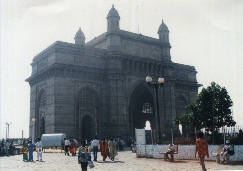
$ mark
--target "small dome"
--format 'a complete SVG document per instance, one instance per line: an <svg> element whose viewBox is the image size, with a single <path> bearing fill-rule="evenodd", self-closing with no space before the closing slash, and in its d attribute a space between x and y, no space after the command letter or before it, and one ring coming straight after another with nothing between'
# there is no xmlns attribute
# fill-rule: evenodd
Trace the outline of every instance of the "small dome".
<svg viewBox="0 0 243 171"><path fill-rule="evenodd" d="M120 17L117 10L113 7L115 6L113 4L112 7L107 16L107 18L110 17L119 17L120 19Z"/></svg>
<svg viewBox="0 0 243 171"><path fill-rule="evenodd" d="M160 26L158 31L163 31L167 30L168 32L168 28L163 21L162 19L162 24Z"/></svg>
<svg viewBox="0 0 243 171"><path fill-rule="evenodd" d="M79 28L79 29L75 35L75 38L85 38L85 36L83 32L82 33L81 28Z"/></svg>

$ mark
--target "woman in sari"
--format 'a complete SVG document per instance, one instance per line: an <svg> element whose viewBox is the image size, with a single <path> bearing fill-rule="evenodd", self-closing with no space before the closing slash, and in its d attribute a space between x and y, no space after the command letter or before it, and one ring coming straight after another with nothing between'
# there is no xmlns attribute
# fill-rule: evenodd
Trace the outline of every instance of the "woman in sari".
<svg viewBox="0 0 243 171"><path fill-rule="evenodd" d="M72 156L76 156L76 146L77 146L75 141L74 140L71 144L71 150Z"/></svg>
<svg viewBox="0 0 243 171"><path fill-rule="evenodd" d="M196 158L196 153L198 153L198 156L200 160L200 165L202 166L202 170L204 171L208 171L207 170L205 167L204 159L206 155L209 159L208 148L208 143L206 139L204 139L204 134L203 132L199 132L198 135L198 139L196 141L196 151L195 156Z"/></svg>
<svg viewBox="0 0 243 171"><path fill-rule="evenodd" d="M116 142L112 140L114 139L112 138L111 137L109 144L110 154L110 158L113 162L115 157L117 155Z"/></svg>
<svg viewBox="0 0 243 171"><path fill-rule="evenodd" d="M105 161L108 155L109 151L109 144L107 140L105 138L102 142L102 146L101 144L102 148L101 154L103 157L103 161Z"/></svg>
<svg viewBox="0 0 243 171"><path fill-rule="evenodd" d="M28 161L28 144L25 139L23 142L23 161Z"/></svg>

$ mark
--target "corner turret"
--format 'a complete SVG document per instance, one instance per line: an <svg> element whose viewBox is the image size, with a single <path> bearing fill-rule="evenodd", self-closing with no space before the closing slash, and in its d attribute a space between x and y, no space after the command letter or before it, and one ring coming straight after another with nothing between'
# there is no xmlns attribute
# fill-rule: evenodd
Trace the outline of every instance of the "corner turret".
<svg viewBox="0 0 243 171"><path fill-rule="evenodd" d="M112 7L108 14L106 20L107 18L107 31L111 31L120 30L119 25L120 17L117 10L113 7L115 6L113 4Z"/></svg>
<svg viewBox="0 0 243 171"><path fill-rule="evenodd" d="M75 44L80 45L84 45L85 43L85 39L86 39L84 34L81 30L81 29L80 27L76 34L74 40L75 38Z"/></svg>
<svg viewBox="0 0 243 171"><path fill-rule="evenodd" d="M163 61L171 61L170 50L171 48L169 40L169 32L168 28L165 24L163 20L162 19L162 24L160 26L158 30L159 40L160 40L162 44L161 49L162 50L161 55L163 56L161 56Z"/></svg>
<svg viewBox="0 0 243 171"><path fill-rule="evenodd" d="M159 39L164 43L169 43L169 32L168 28L163 21L162 19L162 24L160 26L158 30Z"/></svg>

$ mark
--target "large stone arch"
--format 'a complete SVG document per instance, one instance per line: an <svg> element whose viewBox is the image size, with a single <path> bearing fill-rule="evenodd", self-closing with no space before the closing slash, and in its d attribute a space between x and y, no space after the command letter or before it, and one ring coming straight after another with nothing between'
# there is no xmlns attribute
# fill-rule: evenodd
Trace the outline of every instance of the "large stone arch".
<svg viewBox="0 0 243 171"><path fill-rule="evenodd" d="M128 104L129 104L128 110L129 126L129 134L130 136L134 136L135 134L135 128L139 129L144 128L147 120L150 122L152 130L153 128L154 130L156 126L155 123L155 108L154 99L152 94L147 85L140 82L135 86L132 89L132 90L129 95L129 100Z"/></svg>
<svg viewBox="0 0 243 171"><path fill-rule="evenodd" d="M47 99L47 95L45 90L43 89L41 89L38 93L36 101L36 108L35 117L36 121L35 126L35 135L37 138L43 136L41 135L45 133L45 119L46 111Z"/></svg>
<svg viewBox="0 0 243 171"><path fill-rule="evenodd" d="M176 116L180 116L179 117L188 112L185 107L189 104L186 98L182 95L178 95L176 98ZM187 126L182 125L182 134L185 135L187 130Z"/></svg>
<svg viewBox="0 0 243 171"><path fill-rule="evenodd" d="M75 98L75 135L76 137L79 141L83 139L90 140L97 134L100 132L99 128L100 122L99 124L100 118L99 119L100 109L100 99L97 92L92 88L88 86L81 88L78 92Z"/></svg>
<svg viewBox="0 0 243 171"><path fill-rule="evenodd" d="M186 109L185 108L188 104L188 102L186 98L182 95L180 95L176 97L176 116L180 116L185 113L186 113Z"/></svg>

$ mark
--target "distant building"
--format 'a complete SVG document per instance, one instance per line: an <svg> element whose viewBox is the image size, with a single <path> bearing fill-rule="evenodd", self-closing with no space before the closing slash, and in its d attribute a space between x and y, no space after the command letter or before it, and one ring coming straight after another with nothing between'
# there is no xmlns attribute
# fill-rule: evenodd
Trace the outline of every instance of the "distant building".
<svg viewBox="0 0 243 171"><path fill-rule="evenodd" d="M36 118L35 129L35 137L40 137L44 133L66 133L67 137L75 137L80 140L93 138L96 134L101 138L105 136L121 137L128 136L134 136L135 128L144 128L147 120L150 121L151 128L155 130L155 95L152 88L147 85L145 79L148 75L157 80L161 75L165 80L164 87L159 89L159 109L161 133L168 137L171 129L175 130L175 134L179 133L178 125L173 125L172 118L185 112L185 106L196 100L199 86L196 77L197 72L193 66L184 65L172 62L170 52L169 31L163 20L158 30L158 39L126 31L120 29L120 17L113 5L107 16L107 31L101 35L86 43L84 34L80 28L75 36L75 44L57 41L34 57L32 64L32 75L25 81L29 82L31 88L30 97L30 136L32 133L32 118Z"/></svg>

